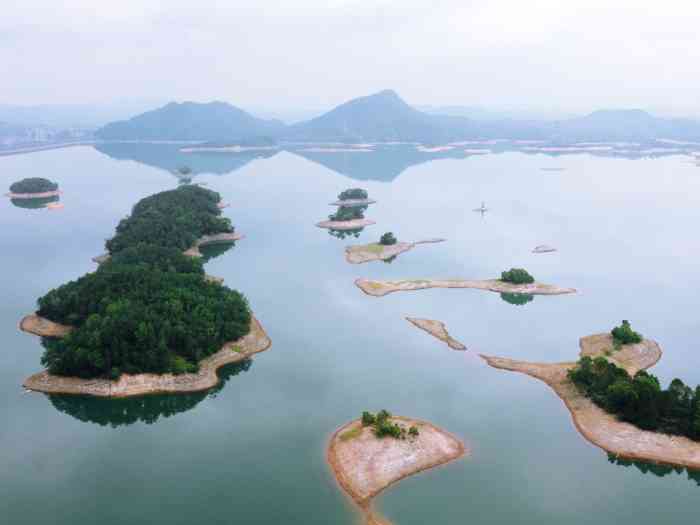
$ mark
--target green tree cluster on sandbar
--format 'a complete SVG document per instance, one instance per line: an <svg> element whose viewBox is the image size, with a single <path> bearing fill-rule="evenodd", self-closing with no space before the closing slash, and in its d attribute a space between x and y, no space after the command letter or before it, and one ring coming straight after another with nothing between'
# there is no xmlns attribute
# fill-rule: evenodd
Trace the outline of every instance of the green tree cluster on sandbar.
<svg viewBox="0 0 700 525"><path fill-rule="evenodd" d="M568 372L568 376L581 392L601 408L640 428L670 434L686 436L695 440L700 440L700 385L693 390L678 379L674 379L667 390L661 389L659 381L655 376L644 371L638 371L633 378L623 369L601 356L593 359L587 356L580 359L575 367Z"/></svg>
<svg viewBox="0 0 700 525"><path fill-rule="evenodd" d="M121 220L116 229L116 235L105 243L107 250L113 254L129 247L142 243L185 250L192 246L196 240L205 235L233 232L233 228L228 218L221 217L221 211L217 205L220 200L220 194L198 186L182 186L174 190L164 191L142 199L133 207L131 215Z"/></svg>
<svg viewBox="0 0 700 525"><path fill-rule="evenodd" d="M41 193L55 191L58 189L58 184L44 178L34 177L23 179L14 183L10 187L10 191L13 193Z"/></svg>
<svg viewBox="0 0 700 525"><path fill-rule="evenodd" d="M505 282L516 284L527 284L534 283L534 279L525 269L519 268L511 268L510 270L502 272L501 276L501 280Z"/></svg>
<svg viewBox="0 0 700 525"><path fill-rule="evenodd" d="M346 221L360 219L364 219L364 211L368 208L365 204L364 206L344 207L339 207L337 211L333 214L329 215L329 219L333 221Z"/></svg>
<svg viewBox="0 0 700 525"><path fill-rule="evenodd" d="M398 242L396 238L392 232L385 232L380 238L379 244L380 242L380 244L385 246L394 245Z"/></svg>
<svg viewBox="0 0 700 525"><path fill-rule="evenodd" d="M633 330L628 320L623 320L620 326L614 327L611 332L614 342L619 345L638 343L642 342L642 336Z"/></svg>
<svg viewBox="0 0 700 525"><path fill-rule="evenodd" d="M362 413L361 421L363 427L372 426L376 437L383 438L388 436L397 439L406 439L407 435L413 437L417 437L419 433L418 427L412 426L408 429L399 424L391 421L391 414L384 409L379 411L376 415L366 411Z"/></svg>
<svg viewBox="0 0 700 525"><path fill-rule="evenodd" d="M343 200L366 200L368 197L368 193L366 190L359 188L351 188L345 190L338 195L338 199L342 201Z"/></svg>

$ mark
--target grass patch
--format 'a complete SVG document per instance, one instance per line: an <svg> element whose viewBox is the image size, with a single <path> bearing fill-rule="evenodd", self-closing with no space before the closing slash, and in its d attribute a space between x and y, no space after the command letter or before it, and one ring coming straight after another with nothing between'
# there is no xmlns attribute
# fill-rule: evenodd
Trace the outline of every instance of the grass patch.
<svg viewBox="0 0 700 525"><path fill-rule="evenodd" d="M380 244L376 243L373 243L366 245L365 248L368 252L375 254L381 254L384 250L384 246Z"/></svg>
<svg viewBox="0 0 700 525"><path fill-rule="evenodd" d="M232 351L238 353L242 353L243 351L243 349L238 345L233 345L231 348Z"/></svg>
<svg viewBox="0 0 700 525"><path fill-rule="evenodd" d="M339 439L343 442L348 441L355 438L360 436L362 433L363 428L360 426L356 427L343 433L339 436Z"/></svg>

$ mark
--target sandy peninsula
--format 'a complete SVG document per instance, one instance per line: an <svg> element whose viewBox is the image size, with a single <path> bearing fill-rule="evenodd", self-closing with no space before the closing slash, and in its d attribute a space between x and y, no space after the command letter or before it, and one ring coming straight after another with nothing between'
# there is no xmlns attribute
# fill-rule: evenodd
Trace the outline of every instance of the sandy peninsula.
<svg viewBox="0 0 700 525"><path fill-rule="evenodd" d="M467 450L462 442L450 434L424 421L394 416L390 420L406 427L417 426L420 435L403 440L387 437L379 439L375 436L371 427L363 427L360 420L353 421L339 428L330 439L327 452L327 460L340 486L363 511L368 525L382 525L388 523L375 515L371 508L372 499L388 486L404 478L439 465L452 461L464 455Z"/></svg>
<svg viewBox="0 0 700 525"><path fill-rule="evenodd" d="M206 235L197 240L193 246L184 251L183 254L192 257L201 257L202 255L199 248L206 245L215 244L225 244L235 242L246 237L242 234L234 232L232 233L222 233L211 235ZM102 264L110 259L111 255L109 253L105 253L92 258L92 261L98 264Z"/></svg>
<svg viewBox="0 0 700 525"><path fill-rule="evenodd" d="M466 350L466 347L462 343L451 337L444 323L436 320L407 317L405 319L420 329L425 331L440 340L446 343L451 349L461 351Z"/></svg>
<svg viewBox="0 0 700 525"><path fill-rule="evenodd" d="M62 191L58 190L43 192L31 193L17 193L11 192L4 194L11 199L35 199L48 198L58 196L62 194Z"/></svg>
<svg viewBox="0 0 700 525"><path fill-rule="evenodd" d="M567 376L568 371L576 363L535 363L483 355L481 356L491 367L512 371L520 372L541 380L551 387L562 400L571 414L575 427L587 441L620 458L696 469L700 469L700 442L683 437L642 430L631 424L620 421L613 415L606 412L580 393ZM645 339L640 344L626 345L618 351L612 350L612 338L608 333L581 338L580 342L581 350L580 355L593 357L602 355L632 374L652 366L661 358L662 350L656 342Z"/></svg>
<svg viewBox="0 0 700 525"><path fill-rule="evenodd" d="M235 341L227 343L216 353L200 361L200 369L198 373L177 375L169 374L138 374L134 375L124 374L117 381L99 378L85 379L52 375L46 371L35 374L26 379L23 385L27 389L46 393L75 394L103 397L126 397L157 393L182 393L206 390L216 385L219 381L216 371L222 366L241 361L268 349L271 345L271 341L255 317L251 317L250 333ZM24 318L19 326L24 330L42 336L62 336L70 331L71 327L58 324L31 314Z"/></svg>
<svg viewBox="0 0 700 525"><path fill-rule="evenodd" d="M352 230L357 229L376 224L375 221L370 220L366 219L351 219L353 220L339 221L334 221L330 220L322 221L315 225L320 228L324 228L334 230Z"/></svg>
<svg viewBox="0 0 700 525"><path fill-rule="evenodd" d="M412 249L417 245L444 242L446 239L436 238L412 242L398 242L392 245L383 245L379 243L372 243L364 245L349 246L345 248L346 261L352 264L360 264L372 261L385 260L392 258Z"/></svg>
<svg viewBox="0 0 700 525"><path fill-rule="evenodd" d="M467 288L485 290L500 293L514 293L536 295L559 295L577 293L574 288L562 288L557 286L540 283L522 284L513 284L496 279L484 280L437 280L427 279L391 281L387 280L372 280L360 278L354 282L362 291L368 295L379 297L398 291L410 291L434 288Z"/></svg>

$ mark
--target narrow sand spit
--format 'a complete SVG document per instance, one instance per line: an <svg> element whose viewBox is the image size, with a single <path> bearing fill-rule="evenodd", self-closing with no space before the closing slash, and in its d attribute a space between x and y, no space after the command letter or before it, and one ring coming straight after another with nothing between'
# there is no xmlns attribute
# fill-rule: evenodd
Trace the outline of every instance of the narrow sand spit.
<svg viewBox="0 0 700 525"><path fill-rule="evenodd" d="M700 443L683 437L642 430L631 424L620 421L613 415L606 412L580 393L566 374L576 363L535 363L490 356L480 355L490 366L505 370L520 372L541 380L551 387L567 406L577 429L585 439L606 451L624 459L643 461L700 470ZM604 352L613 348L610 334L600 334L580 339L581 356L597 356L602 354L632 374L652 366L661 358L662 350L656 342L645 339L642 343L624 346L618 351L612 351L609 357Z"/></svg>
<svg viewBox="0 0 700 525"><path fill-rule="evenodd" d="M359 278L354 282L363 292L371 296L380 297L397 291L410 291L434 288L467 288L485 290L500 293L515 293L537 295L558 295L576 293L574 288L562 288L557 286L539 283L525 284L513 284L496 279L484 280L434 280L430 279L393 281L385 280L372 280Z"/></svg>
<svg viewBox="0 0 700 525"><path fill-rule="evenodd" d="M11 192L4 194L11 199L34 199L47 198L61 195L63 191L57 190L52 191L32 193L15 193Z"/></svg>
<svg viewBox="0 0 700 525"><path fill-rule="evenodd" d="M532 253L548 253L555 252L558 250L557 249L548 245L537 245L532 251Z"/></svg>
<svg viewBox="0 0 700 525"><path fill-rule="evenodd" d="M343 489L363 511L368 525L388 523L373 513L371 507L372 499L388 486L404 478L439 465L452 461L464 455L467 450L462 442L450 434L424 421L395 416L390 420L406 427L416 426L420 432L417 437L401 440L388 437L379 439L375 436L371 427L362 427L360 419L353 421L339 428L330 439L327 452L327 460L338 482Z"/></svg>
<svg viewBox="0 0 700 525"><path fill-rule="evenodd" d="M339 221L334 221L330 220L322 221L316 224L317 227L335 230L351 230L361 228L372 225L376 224L374 221L366 219L351 219L353 220Z"/></svg>
<svg viewBox="0 0 700 525"><path fill-rule="evenodd" d="M466 347L460 342L450 336L444 323L436 320L423 319L419 318L406 317L405 319L420 329L425 331L444 342L452 349L461 351L466 350Z"/></svg>
<svg viewBox="0 0 700 525"><path fill-rule="evenodd" d="M348 199L344 200L338 200L329 204L333 206L344 207L354 207L367 206L375 203L378 201L371 199Z"/></svg>
<svg viewBox="0 0 700 525"><path fill-rule="evenodd" d="M124 374L116 381L101 378L85 379L52 375L45 371L33 375L26 379L23 385L26 389L47 393L76 394L103 397L125 397L156 393L180 393L206 390L216 385L219 381L216 371L222 366L244 360L257 353L267 350L271 345L271 341L255 317L251 317L250 332L238 340L224 344L221 350L200 361L200 369L198 373L177 375L169 374L138 374L134 375ZM55 331L63 331L62 336L72 328L51 322L34 315L24 317L20 325L23 330L43 336L58 336Z"/></svg>
<svg viewBox="0 0 700 525"><path fill-rule="evenodd" d="M383 245L379 243L372 243L364 245L348 246L345 250L347 263L355 264L359 264L373 261L390 259L412 249L417 245L424 244L444 242L445 239L436 238L413 242L401 242L391 245Z"/></svg>
<svg viewBox="0 0 700 525"><path fill-rule="evenodd" d="M199 249L201 247L210 244L225 244L234 242L245 238L245 235L234 232L235 233L222 233L211 235L206 235L197 240L194 245L183 252L184 255L195 257L201 257L202 255ZM110 259L111 255L108 253L93 257L92 261L98 264L102 264Z"/></svg>

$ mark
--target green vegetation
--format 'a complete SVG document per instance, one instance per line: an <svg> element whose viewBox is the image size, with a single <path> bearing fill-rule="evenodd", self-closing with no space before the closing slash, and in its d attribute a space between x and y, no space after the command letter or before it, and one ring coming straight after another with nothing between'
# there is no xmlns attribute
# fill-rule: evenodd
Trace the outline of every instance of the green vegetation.
<svg viewBox="0 0 700 525"><path fill-rule="evenodd" d="M329 215L329 219L333 221L346 221L360 219L364 219L364 212L367 208L366 204L365 206L343 207L339 207L337 211L333 214Z"/></svg>
<svg viewBox="0 0 700 525"><path fill-rule="evenodd" d="M511 283L516 284L527 284L534 283L534 279L525 269L519 268L513 268L509 270L502 272L501 277L502 281Z"/></svg>
<svg viewBox="0 0 700 525"><path fill-rule="evenodd" d="M633 378L623 369L610 362L603 357L582 357L576 366L568 372L568 376L581 392L601 408L640 428L670 434L686 436L695 440L700 440L700 385L694 390L687 386L679 379L674 379L667 390L662 390L658 379L645 371L639 371Z"/></svg>
<svg viewBox="0 0 700 525"><path fill-rule="evenodd" d="M345 200L366 200L368 197L368 193L366 190L358 188L353 188L342 191L338 196L338 199L342 201Z"/></svg>
<svg viewBox="0 0 700 525"><path fill-rule="evenodd" d="M355 438L360 436L362 433L363 428L361 425L360 427L356 427L343 433L339 436L340 440L344 442Z"/></svg>
<svg viewBox="0 0 700 525"><path fill-rule="evenodd" d="M142 243L185 250L192 246L196 240L205 235L234 232L229 219L220 217L222 211L216 206L220 199L220 194L198 186L182 186L177 189L158 193L143 199L134 206L131 215L121 220L116 229L116 235L105 243L107 250L113 254L131 246Z"/></svg>
<svg viewBox="0 0 700 525"><path fill-rule="evenodd" d="M54 191L58 190L58 184L50 181L49 179L35 177L33 178L26 178L20 181L13 183L10 187L10 191L13 193L40 193Z"/></svg>
<svg viewBox="0 0 700 525"><path fill-rule="evenodd" d="M517 305L524 305L534 300L534 296L532 294L512 293L505 292L500 294L501 299L506 302L510 304Z"/></svg>
<svg viewBox="0 0 700 525"><path fill-rule="evenodd" d="M381 237L379 243L382 245L386 246L393 245L397 243L397 239L396 238L392 232L385 232Z"/></svg>
<svg viewBox="0 0 700 525"><path fill-rule="evenodd" d="M362 427L373 426L374 433L377 438L383 438L389 436L398 439L406 439L407 435L411 437L416 437L420 434L416 426L411 426L408 431L398 423L391 422L391 414L385 410L381 410L376 415L366 411L362 413L361 422L362 420Z"/></svg>
<svg viewBox="0 0 700 525"><path fill-rule="evenodd" d="M14 206L27 209L41 209L45 208L48 204L60 201L58 194L50 197L34 198L21 198L9 199Z"/></svg>
<svg viewBox="0 0 700 525"><path fill-rule="evenodd" d="M621 325L612 329L611 333L613 338L614 343L617 347L626 344L631 344L640 343L642 340L642 336L638 333L632 330L630 323L626 320L623 320Z"/></svg>
<svg viewBox="0 0 700 525"><path fill-rule="evenodd" d="M362 228L358 228L346 230L340 230L328 229L329 235L330 235L339 239L344 239L350 237L358 238L363 230L364 232L364 227L360 227Z"/></svg>

